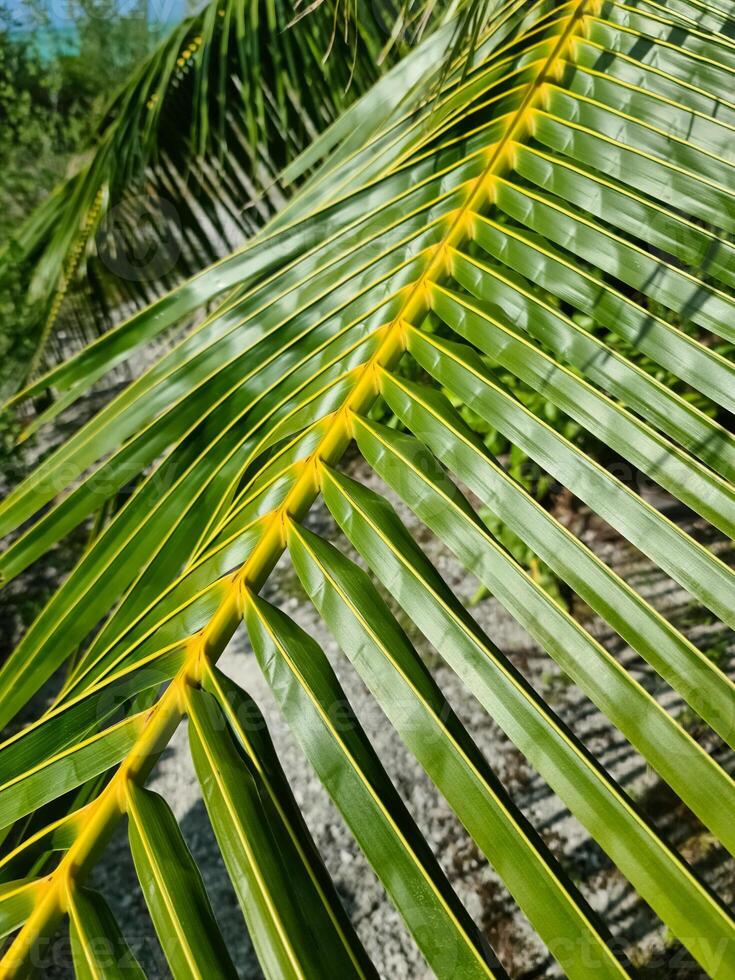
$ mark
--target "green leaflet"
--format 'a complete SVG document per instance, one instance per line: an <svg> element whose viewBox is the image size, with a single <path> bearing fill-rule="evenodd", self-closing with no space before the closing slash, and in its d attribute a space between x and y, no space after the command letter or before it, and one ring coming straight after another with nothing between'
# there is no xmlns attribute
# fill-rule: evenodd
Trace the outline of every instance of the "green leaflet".
<svg viewBox="0 0 735 980"><path fill-rule="evenodd" d="M176 979L196 977L236 978L237 974L215 920L200 873L189 851L173 814L162 797L131 784L128 790L127 808L131 849L138 877L160 941L173 975Z"/></svg>
<svg viewBox="0 0 735 980"><path fill-rule="evenodd" d="M5 937L23 924L30 914L41 889L42 879L20 879L0 884L0 936Z"/></svg>
<svg viewBox="0 0 735 980"><path fill-rule="evenodd" d="M439 978L456 976L458 970L468 977L487 977L499 974L488 962L482 939L445 877L373 750L321 648L281 612L258 598L253 598L248 608L247 621L253 647L281 709L299 741L304 752L324 784L413 935L426 960Z"/></svg>
<svg viewBox="0 0 735 980"><path fill-rule="evenodd" d="M143 715L133 715L107 729L89 736L38 763L30 769L19 774L0 785L0 827L6 827L17 819L34 811L45 803L80 785L93 777L106 771L124 758L134 743L143 719Z"/></svg>
<svg viewBox="0 0 735 980"><path fill-rule="evenodd" d="M51 709L43 717L0 745L0 783L16 780L48 759L81 740L86 734L91 733L128 704L137 695L152 688L158 688L176 673L184 659L184 649L179 645L155 655L135 670L118 674L74 700Z"/></svg>
<svg viewBox="0 0 735 980"><path fill-rule="evenodd" d="M30 835L15 848L6 853L0 862L0 880L7 882L36 868L39 862L43 865L50 852L68 849L76 839L79 831L84 825L87 813L83 804L79 809L74 810Z"/></svg>
<svg viewBox="0 0 735 980"><path fill-rule="evenodd" d="M326 915L319 916L309 881L304 875L292 875L288 859L291 849L284 847L286 836L283 826L273 819L273 805L262 792L262 778L248 764L234 742L220 708L212 695L202 691L190 690L187 696L192 754L206 805L227 869L236 891L263 970L268 978L343 976L366 976L349 945L334 942L333 924Z"/></svg>
<svg viewBox="0 0 735 980"><path fill-rule="evenodd" d="M215 698L239 745L246 755L248 766L260 788L262 801L277 848L287 866L293 892L300 897L303 907L309 909L312 923L330 945L341 946L345 949L334 957L334 967L367 978L375 977L375 970L356 935L291 791L268 732L266 723L255 702L240 688L215 668L208 668L203 679L203 688Z"/></svg>
<svg viewBox="0 0 735 980"><path fill-rule="evenodd" d="M108 906L100 894L85 888L76 888L69 907L71 946L76 980L144 980L145 975L128 946Z"/></svg>

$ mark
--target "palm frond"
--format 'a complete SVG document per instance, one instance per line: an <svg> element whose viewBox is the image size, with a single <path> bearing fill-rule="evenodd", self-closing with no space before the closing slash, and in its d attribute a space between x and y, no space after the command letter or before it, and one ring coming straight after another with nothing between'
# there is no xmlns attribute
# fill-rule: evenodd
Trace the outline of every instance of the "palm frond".
<svg viewBox="0 0 735 980"><path fill-rule="evenodd" d="M623 460L727 539L735 529L733 287L735 68L728 7L703 0L570 0L510 0L492 13L467 57L458 57L441 80L399 62L412 94L385 112L385 78L351 110L354 129L335 124L325 161L269 224L238 252L181 285L30 386L19 398L52 388L66 406L130 352L203 309L198 325L58 448L0 506L0 533L14 536L0 560L4 581L16 577L134 478L137 488L95 539L0 670L0 722L7 723L70 661L49 710L0 745L0 821L12 841L1 861L0 921L15 935L3 959L4 976L19 976L69 910L74 960L82 977L97 933L124 950L125 941L105 905L95 903L81 885L117 822L127 817L134 862L163 948L174 976L231 975L232 964L195 865L165 801L145 789L146 778L184 717L205 805L264 972L269 978L376 975L334 891L261 721L243 726L253 702L214 666L243 620L261 669L289 725L437 977L504 977L504 966L473 923L389 778L318 643L260 594L275 565L288 554L303 589L387 718L449 803L566 975L620 977L633 971L620 945L562 868L461 723L396 614L416 627L671 932L711 977L733 977L735 922L725 904L642 812L462 604L388 500L388 488L490 592L731 855L735 855L735 783L722 759L733 746L734 684L723 670L515 479L466 420L468 411L536 463L724 624L735 629L735 572L722 558L616 474L610 460ZM722 741L721 757L710 753L596 634L549 594L503 547L480 505L510 528ZM361 564L304 524L317 499L329 510ZM508 377L539 394L586 438L569 438L522 401ZM382 495L343 471L347 448L355 447L384 489Z"/></svg>
<svg viewBox="0 0 735 980"><path fill-rule="evenodd" d="M94 339L110 323L141 306L242 243L271 218L291 192L280 172L292 163L291 180L305 165L295 159L392 65L408 46L408 22L418 18L427 30L446 16L441 9L395 10L399 34L386 46L390 33L389 13L361 4L360 11L326 0L298 18L291 3L238 0L215 0L173 28L111 101L72 175L30 217L0 254L0 278L26 277L28 314L38 326L38 342L30 373L49 361L58 361L82 341ZM450 36L457 36L465 17L460 17ZM424 31L416 26L410 38L418 40Z"/></svg>

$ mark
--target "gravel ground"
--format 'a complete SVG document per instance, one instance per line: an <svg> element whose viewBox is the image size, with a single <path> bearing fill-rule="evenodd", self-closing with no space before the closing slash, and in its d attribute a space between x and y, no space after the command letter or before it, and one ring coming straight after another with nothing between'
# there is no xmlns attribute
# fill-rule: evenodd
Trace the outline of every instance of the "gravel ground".
<svg viewBox="0 0 735 980"><path fill-rule="evenodd" d="M528 979L559 976L556 967L494 873L434 787L394 733L307 600L287 562L279 564L265 593L323 645L354 707L386 767L462 900L489 938L511 976ZM600 913L647 978L695 978L704 976L683 950L670 940L609 861L433 650L417 642L443 691L514 798L595 909ZM263 711L294 793L360 936L382 977L392 980L420 980L431 975L375 877L284 724L242 631L238 632L219 665L255 698ZM727 902L735 897L734 865L609 723L491 597L473 609L480 624L655 823ZM244 980L261 976L199 794L182 725L148 783L170 802L203 875L221 928ZM687 596L588 512L568 512L572 529L695 641L735 672L735 642L718 624L703 623ZM136 955L151 979L170 976L150 925L121 828L92 879L113 908ZM581 605L574 613L673 713L683 707L642 662ZM469 599L477 585L403 507L397 510L457 594ZM324 510L317 506L309 517L310 526L353 555ZM52 977L71 976L67 940L59 940L45 975ZM356 458L347 465L353 476L377 487L377 478ZM690 728L716 755L721 748L712 735Z"/></svg>

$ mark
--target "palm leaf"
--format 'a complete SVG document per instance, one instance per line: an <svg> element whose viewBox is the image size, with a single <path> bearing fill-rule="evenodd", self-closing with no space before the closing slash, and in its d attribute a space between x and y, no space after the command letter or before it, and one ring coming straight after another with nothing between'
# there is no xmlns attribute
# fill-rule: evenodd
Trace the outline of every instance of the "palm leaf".
<svg viewBox="0 0 735 980"><path fill-rule="evenodd" d="M8 826L0 909L15 936L2 961L6 976L20 975L69 909L75 967L83 977L95 933L125 951L125 942L103 904L92 913L82 883L116 824L127 816L134 861L173 975L229 974L232 966L201 879L166 803L143 787L158 758L184 717L205 805L266 976L376 975L317 854L263 724L245 725L254 704L213 666L244 619L258 663L290 728L437 976L503 976L505 967L471 920L378 758L319 644L260 594L276 564L287 554L307 595L396 731L441 792L567 976L625 976L633 970L616 938L559 865L460 721L401 623L412 622L676 938L712 977L732 978L735 924L725 904L648 819L455 595L387 498L398 499L482 583L731 855L735 785L723 758L733 746L734 683L721 668L532 495L488 448L496 432L574 495L724 624L733 628L734 572L725 561L614 472L609 460L624 460L721 537L731 538L735 522L733 407L733 158L735 46L728 36L729 7L709 1L511 0L484 16L467 50L440 31L425 43L448 47L453 59L439 81L408 58L392 70L412 82L407 99L388 99L385 76L293 169L299 175L324 159L281 211L238 252L197 274L31 385L15 402L49 388L65 407L128 355L200 311L197 325L59 447L0 506L0 531L13 537L0 562L5 581L20 574L134 478L137 489L101 531L0 670L0 719L6 724L70 662L46 713L0 745L0 821ZM559 604L502 544L489 514L515 534L722 740L716 758L573 612ZM362 565L304 524L317 499L329 510ZM343 472L350 446L374 475L382 494ZM570 420L562 432L522 392L542 397L547 416Z"/></svg>

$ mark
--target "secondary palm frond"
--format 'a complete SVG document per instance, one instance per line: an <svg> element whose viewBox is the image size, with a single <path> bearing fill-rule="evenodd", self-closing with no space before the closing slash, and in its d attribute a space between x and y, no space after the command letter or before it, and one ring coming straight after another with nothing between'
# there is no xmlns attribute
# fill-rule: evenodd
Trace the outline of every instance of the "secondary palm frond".
<svg viewBox="0 0 735 980"><path fill-rule="evenodd" d="M95 940L134 963L105 901L83 886L114 826L127 818L133 858L163 950L175 977L236 975L199 874L166 802L145 788L146 778L184 717L207 810L264 972L270 977L376 976L314 847L263 725L243 725L255 706L215 665L243 620L255 655L291 728L437 977L504 977L505 970L460 902L377 757L320 646L259 592L286 551L305 591L391 723L448 801L568 977L622 977L633 971L624 953L516 804L458 718L383 596L386 590L663 922L712 978L735 977L735 923L729 910L642 813L455 597L387 499L339 469L349 446L495 596L731 855L735 853L735 783L730 774L594 635L520 567L477 513L468 491L519 536L731 750L735 688L728 675L513 479L452 405L460 402L567 488L723 623L735 628L735 571L604 465L621 457L728 539L735 528L734 246L735 216L735 57L729 6L706 0L511 0L496 9L477 39L471 67L455 62L432 99L434 80L419 76L410 98L373 127L355 124L382 112L381 86L363 99L313 178L247 246L179 287L34 383L24 396L49 388L68 405L122 358L229 289L234 293L56 450L0 506L0 533L15 535L0 560L5 582L23 572L135 477L137 489L94 541L0 670L0 722L6 724L69 662L52 707L0 746L0 826L5 828L0 920L11 939L2 962L3 977L21 976L67 914L77 975L102 975ZM503 381L510 374L594 437L581 448L528 408ZM319 497L369 570L303 525L304 517ZM376 422L376 405L386 404L399 425Z"/></svg>
<svg viewBox="0 0 735 980"><path fill-rule="evenodd" d="M281 172L385 72L408 47L403 34L420 35L453 15L456 24L445 42L447 58L453 53L452 38L470 15L446 11L444 5L407 3L392 11L361 3L358 8L324 0L299 18L292 3L281 0L214 0L176 26L145 60L111 102L73 173L29 218L0 253L0 284L20 275L28 286L28 319L38 324L38 344L30 371L68 354L76 342L95 338L104 328L241 244L273 216L290 192ZM59 324L60 342L45 350ZM291 180L303 168L291 168Z"/></svg>

